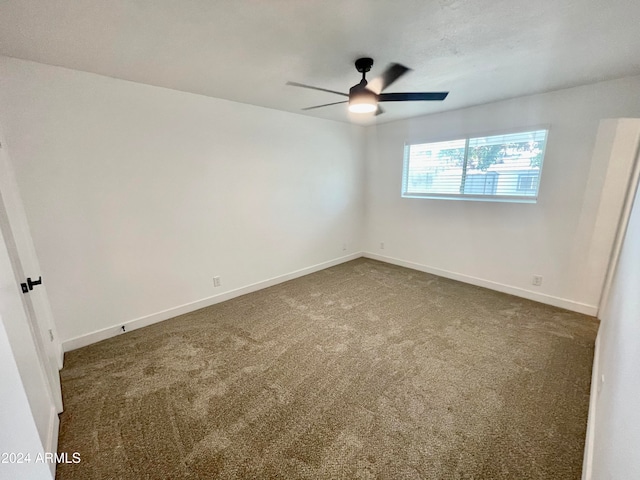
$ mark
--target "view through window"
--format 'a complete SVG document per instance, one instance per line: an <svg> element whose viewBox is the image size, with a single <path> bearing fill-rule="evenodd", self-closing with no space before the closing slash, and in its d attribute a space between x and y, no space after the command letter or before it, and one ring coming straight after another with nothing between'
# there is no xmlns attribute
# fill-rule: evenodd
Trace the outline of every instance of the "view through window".
<svg viewBox="0 0 640 480"><path fill-rule="evenodd" d="M548 130L531 131L430 143L406 145L402 195L406 197L509 201L536 202Z"/></svg>

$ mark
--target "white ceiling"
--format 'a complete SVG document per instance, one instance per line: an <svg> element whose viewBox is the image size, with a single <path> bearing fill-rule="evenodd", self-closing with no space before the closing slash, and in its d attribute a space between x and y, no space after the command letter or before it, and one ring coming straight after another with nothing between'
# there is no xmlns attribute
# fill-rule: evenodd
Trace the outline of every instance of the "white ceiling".
<svg viewBox="0 0 640 480"><path fill-rule="evenodd" d="M386 91L451 91L445 102L383 103L386 113L372 120L378 123L640 73L640 1L631 0L327 0L0 0L0 54L199 94L340 121L350 121L345 104L304 112L300 108L342 100L338 95L286 86L288 80L345 92L361 78L352 63L359 56L371 56L375 59L371 79L391 62L401 63L414 69Z"/></svg>

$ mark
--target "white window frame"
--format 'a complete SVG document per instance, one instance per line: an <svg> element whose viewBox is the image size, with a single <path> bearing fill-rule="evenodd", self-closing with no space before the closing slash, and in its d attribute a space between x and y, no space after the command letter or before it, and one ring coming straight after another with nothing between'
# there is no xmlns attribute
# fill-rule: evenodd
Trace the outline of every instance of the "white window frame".
<svg viewBox="0 0 640 480"><path fill-rule="evenodd" d="M502 130L489 132L469 134L452 137L443 138L435 140L405 142L403 160L401 196L404 198L415 199L448 200L458 200L482 202L534 203L537 203L541 181L542 173L550 129L548 125L536 125L538 126L525 127L507 131ZM545 145L542 150L542 158L535 183L536 183L536 191L535 195L498 195L461 193L457 194L449 193L444 194L432 193L413 193L407 192L408 174L410 146L416 145L449 141L465 141L464 163L463 172L466 170L467 158L470 138L471 139L503 135L507 135L540 131L545 129L546 133Z"/></svg>

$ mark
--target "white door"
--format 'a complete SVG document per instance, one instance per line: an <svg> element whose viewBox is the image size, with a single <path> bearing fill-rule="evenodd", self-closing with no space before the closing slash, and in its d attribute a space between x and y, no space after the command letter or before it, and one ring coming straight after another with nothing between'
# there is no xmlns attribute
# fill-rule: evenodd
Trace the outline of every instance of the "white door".
<svg viewBox="0 0 640 480"><path fill-rule="evenodd" d="M25 319L32 337L37 356L46 379L50 397L58 413L63 410L59 373L62 363L62 354L45 289L46 278L42 279L42 284L33 286L31 290L27 289L27 293L21 293L20 283L27 283L27 279L37 280L41 275L16 182L12 170L4 140L0 134L0 232L9 260L16 291L19 295ZM2 297L3 303L10 300ZM7 295L6 290L2 295Z"/></svg>
<svg viewBox="0 0 640 480"><path fill-rule="evenodd" d="M0 454L5 455L14 454L14 462L10 462L11 458L3 458L6 462L0 463L0 479L14 479L27 478L33 480L52 480L55 474L52 462L48 465L36 462L37 456L46 453L42 444L30 406L16 361L12 351L13 350L4 326L4 319L0 316L0 377L2 381L0 388L0 432ZM24 460L26 455L30 459L29 463L18 463L19 460Z"/></svg>
<svg viewBox="0 0 640 480"><path fill-rule="evenodd" d="M59 421L46 366L43 362L36 345L36 339L25 306L24 297L18 284L4 233L0 232L0 334L3 338L0 369L0 453L7 454L13 453L30 454L33 461L37 454L44 452L56 452ZM0 478L52 478L56 464L49 464L50 471L47 475L39 466L32 462L31 467L17 468L21 465L8 465L0 462ZM18 477L12 474L12 470L20 471ZM25 451L13 450L24 447ZM8 458L2 461L12 461Z"/></svg>

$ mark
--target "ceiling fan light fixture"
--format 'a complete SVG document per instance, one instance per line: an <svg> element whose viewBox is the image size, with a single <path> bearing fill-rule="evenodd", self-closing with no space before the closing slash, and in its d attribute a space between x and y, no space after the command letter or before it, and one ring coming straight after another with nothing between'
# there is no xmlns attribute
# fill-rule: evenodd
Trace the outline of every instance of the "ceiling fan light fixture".
<svg viewBox="0 0 640 480"><path fill-rule="evenodd" d="M369 103L357 103L353 104L350 104L348 108L350 112L355 113L369 113L373 112L377 109L377 105Z"/></svg>
<svg viewBox="0 0 640 480"><path fill-rule="evenodd" d="M377 96L375 93L365 89L360 89L362 90L350 94L348 110L354 113L370 113L376 111L378 101Z"/></svg>

